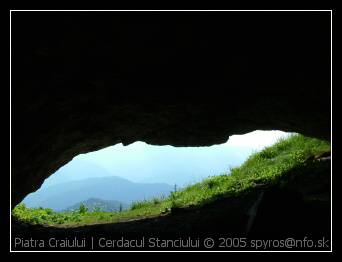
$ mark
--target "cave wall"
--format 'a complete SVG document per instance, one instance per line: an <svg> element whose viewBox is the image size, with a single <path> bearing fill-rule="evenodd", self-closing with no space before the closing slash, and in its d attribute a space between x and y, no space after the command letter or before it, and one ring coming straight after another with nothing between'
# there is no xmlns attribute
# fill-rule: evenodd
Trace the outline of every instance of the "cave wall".
<svg viewBox="0 0 342 262"><path fill-rule="evenodd" d="M77 155L119 143L127 144L137 141L160 145L189 146L203 146L224 143L230 135L244 133L258 129L270 129L296 132L324 139L330 139L331 132L330 127L330 12L95 12L23 12L13 11L11 17L12 33L12 161L11 165L12 185L12 205L19 203L27 194L38 189L46 178Z"/></svg>

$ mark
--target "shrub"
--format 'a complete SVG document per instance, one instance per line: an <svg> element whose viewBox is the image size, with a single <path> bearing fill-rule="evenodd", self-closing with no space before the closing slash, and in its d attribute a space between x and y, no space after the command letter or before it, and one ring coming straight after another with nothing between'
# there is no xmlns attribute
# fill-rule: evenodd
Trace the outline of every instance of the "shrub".
<svg viewBox="0 0 342 262"><path fill-rule="evenodd" d="M84 214L88 212L88 208L82 203L79 208L78 211L80 214Z"/></svg>

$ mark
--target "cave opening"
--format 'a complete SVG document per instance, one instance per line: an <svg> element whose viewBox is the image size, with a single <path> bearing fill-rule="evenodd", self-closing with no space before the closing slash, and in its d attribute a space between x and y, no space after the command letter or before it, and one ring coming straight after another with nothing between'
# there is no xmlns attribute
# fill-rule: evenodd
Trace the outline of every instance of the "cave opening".
<svg viewBox="0 0 342 262"><path fill-rule="evenodd" d="M225 174L229 174L231 169L240 165L251 155L287 137L292 134L281 131L265 131L257 130L246 134L230 136L226 143L204 147L179 147L150 145L140 141L125 146L120 143L100 150L76 156L68 163L47 178L38 190L26 196L22 202L28 208L50 208L55 211L61 212L65 211L78 210L81 204L85 205L89 211L98 210L109 212L129 209L135 202L147 200L154 198L162 198L169 197L170 193L187 187L200 182L209 177Z"/></svg>
<svg viewBox="0 0 342 262"><path fill-rule="evenodd" d="M260 234L297 232L314 232L317 228L319 234L329 232L330 184L330 142L308 137L299 134L280 131L265 131L257 130L246 134L230 136L226 143L204 147L181 147L149 145L143 142L136 142L126 146L119 144L96 151L79 155L45 180L40 189L28 195L13 210L15 220L33 225L47 225L69 231L82 227L110 224L119 230L131 221L140 221L148 224L154 219L159 220L155 227L163 227L165 223L173 223L177 232L183 231L181 224L173 217L180 216L193 233L199 230L221 231L223 225L228 227L231 232ZM312 216L318 216L319 220L306 221ZM323 222L318 228L316 222ZM139 222L132 226L139 228ZM274 217L279 221L274 224ZM196 215L191 214L195 210ZM270 229L272 222L274 227Z"/></svg>
<svg viewBox="0 0 342 262"><path fill-rule="evenodd" d="M84 13L80 16L74 12L55 15L19 12L11 13L11 113L11 130L10 211L12 242L16 243L16 238L37 238L106 235L111 238L121 232L157 233L206 232L242 237L247 233L268 239L286 237L322 236L331 239L331 163L330 154L332 101L331 60L332 13L323 11L270 13L266 12L148 12L143 15L135 12ZM228 137L254 130L273 130L300 133L271 149L260 152L239 168L225 166L223 171L231 170L229 177L210 173L210 178L195 177L189 181L167 181L173 190L168 196L135 202L129 208L131 216L127 216L125 206L119 204L119 212L110 218L100 209L90 213L86 205L80 205L77 212L63 213L47 208L29 208L19 205L28 194L40 190L46 179L76 156L121 143L126 146L140 140L153 145L170 145L178 147L210 146L225 143ZM183 190L182 184L195 182L202 181Z"/></svg>

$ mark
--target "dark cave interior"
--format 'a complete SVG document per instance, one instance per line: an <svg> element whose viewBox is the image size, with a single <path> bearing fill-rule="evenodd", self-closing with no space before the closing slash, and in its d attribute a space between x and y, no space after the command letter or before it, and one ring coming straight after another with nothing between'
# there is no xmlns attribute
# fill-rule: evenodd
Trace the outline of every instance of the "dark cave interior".
<svg viewBox="0 0 342 262"><path fill-rule="evenodd" d="M129 144L138 140L156 145L199 146L218 144L226 141L230 135L246 133L255 130L281 130L298 133L330 141L331 134L330 23L330 12L102 12L23 12L15 11L11 13L12 33L12 206L16 205L29 193L37 190L46 178L76 155L96 150L119 143ZM281 191L274 193L282 200L283 196ZM308 213L314 212L316 207L312 207ZM295 210L301 210L300 203Z"/></svg>

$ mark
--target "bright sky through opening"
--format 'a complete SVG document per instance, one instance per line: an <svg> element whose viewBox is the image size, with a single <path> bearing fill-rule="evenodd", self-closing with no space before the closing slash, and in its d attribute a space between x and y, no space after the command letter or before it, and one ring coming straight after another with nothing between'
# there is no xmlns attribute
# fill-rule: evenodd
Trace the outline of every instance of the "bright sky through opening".
<svg viewBox="0 0 342 262"><path fill-rule="evenodd" d="M176 184L182 186L197 182L206 177L223 173L228 172L230 168L242 164L250 154L274 143L281 138L287 137L290 134L280 131L256 131L243 135L232 135L225 144L215 145L208 147L187 147L157 146L149 145L143 142L136 142L127 146L120 144L114 145L101 150L77 156L65 166L61 168L44 182L43 187L65 182L85 179L93 177L112 176L122 177L131 181L141 183L161 183Z"/></svg>

